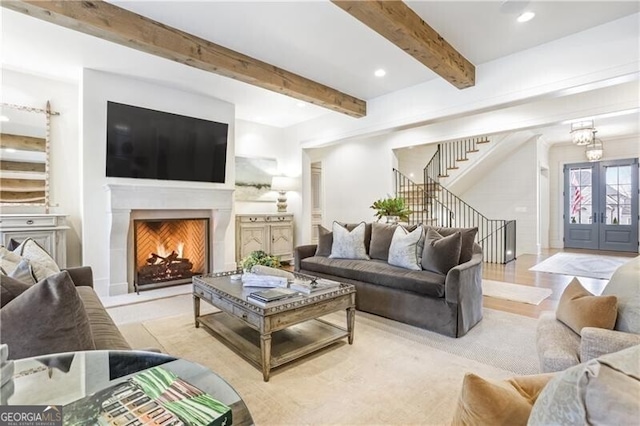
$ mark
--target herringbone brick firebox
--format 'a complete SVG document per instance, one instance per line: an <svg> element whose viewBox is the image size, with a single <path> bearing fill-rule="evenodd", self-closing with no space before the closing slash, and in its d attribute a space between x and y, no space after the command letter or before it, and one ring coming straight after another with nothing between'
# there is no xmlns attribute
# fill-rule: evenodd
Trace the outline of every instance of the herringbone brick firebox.
<svg viewBox="0 0 640 426"><path fill-rule="evenodd" d="M198 219L166 219L134 220L134 253L136 264L134 283L137 290L146 288L191 282L191 276L207 273L209 269L208 261L209 233L209 219L200 218Z"/></svg>

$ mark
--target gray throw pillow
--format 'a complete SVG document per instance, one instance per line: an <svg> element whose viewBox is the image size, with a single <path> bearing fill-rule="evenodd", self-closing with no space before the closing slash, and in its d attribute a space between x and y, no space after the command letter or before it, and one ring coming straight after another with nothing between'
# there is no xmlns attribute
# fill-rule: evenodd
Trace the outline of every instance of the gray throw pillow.
<svg viewBox="0 0 640 426"><path fill-rule="evenodd" d="M365 229L365 223L363 222L350 231L346 228L337 222L334 222L332 228L333 240L330 258L352 259L369 260L364 243Z"/></svg>
<svg viewBox="0 0 640 426"><path fill-rule="evenodd" d="M431 229L433 229L437 232L444 237L454 234L456 232L460 232L462 239L462 243L460 256L458 264L461 264L467 262L472 259L473 253L473 248L476 235L478 231L478 227L470 228L455 228L439 227L435 227Z"/></svg>
<svg viewBox="0 0 640 426"><path fill-rule="evenodd" d="M444 237L430 227L426 234L421 263L422 269L446 275L450 269L458 265L462 243L462 237L460 232L456 232L446 237Z"/></svg>
<svg viewBox="0 0 640 426"><path fill-rule="evenodd" d="M420 254L419 244L423 236L423 231L422 227L417 227L414 231L409 232L399 225L395 230L389 249L388 264L412 270L421 270L420 261Z"/></svg>
<svg viewBox="0 0 640 426"><path fill-rule="evenodd" d="M388 261L389 249L397 225L378 223L374 222L372 225L372 233L369 254L372 259Z"/></svg>
<svg viewBox="0 0 640 426"><path fill-rule="evenodd" d="M389 249L395 230L399 225L373 222L372 225L372 229L370 247L368 252L371 259L376 259L386 261L388 261ZM404 226L404 228L409 232L414 231L419 225Z"/></svg>
<svg viewBox="0 0 640 426"><path fill-rule="evenodd" d="M32 286L20 280L2 274L0 277L0 288L1 292L0 297L0 308L3 307L20 295Z"/></svg>
<svg viewBox="0 0 640 426"><path fill-rule="evenodd" d="M69 274L65 271L51 276L29 288L5 306L0 309L0 343L9 345L9 359L17 359L55 353L95 349L88 318L82 301Z"/></svg>
<svg viewBox="0 0 640 426"><path fill-rule="evenodd" d="M315 256L319 256L326 257L330 256L333 242L333 233L329 230L325 228L321 225L317 225L318 229L318 242L316 251Z"/></svg>

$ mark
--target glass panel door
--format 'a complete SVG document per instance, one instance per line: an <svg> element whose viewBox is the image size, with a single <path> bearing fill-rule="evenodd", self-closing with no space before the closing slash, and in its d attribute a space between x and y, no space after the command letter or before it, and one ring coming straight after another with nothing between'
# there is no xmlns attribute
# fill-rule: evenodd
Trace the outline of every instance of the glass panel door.
<svg viewBox="0 0 640 426"><path fill-rule="evenodd" d="M583 163L565 166L565 219L564 232L565 247L575 248L598 249L598 225L595 214L593 202L594 188L597 188L597 169L593 163Z"/></svg>
<svg viewBox="0 0 640 426"><path fill-rule="evenodd" d="M638 251L638 164L637 159L600 162L602 181L599 189L602 194L600 209L601 213L600 222L599 248L603 250Z"/></svg>
<svg viewBox="0 0 640 426"><path fill-rule="evenodd" d="M565 165L565 171L564 246L568 248L578 248L638 252L638 159L621 160Z"/></svg>

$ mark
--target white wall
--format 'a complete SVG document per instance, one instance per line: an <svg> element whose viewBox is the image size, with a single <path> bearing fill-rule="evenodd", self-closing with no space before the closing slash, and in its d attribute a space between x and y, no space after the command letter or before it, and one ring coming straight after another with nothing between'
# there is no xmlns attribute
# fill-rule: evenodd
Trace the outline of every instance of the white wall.
<svg viewBox="0 0 640 426"><path fill-rule="evenodd" d="M81 255L81 241L82 235L80 189L81 184L80 165L80 144L78 136L78 85L70 83L4 69L2 69L2 102L39 108L44 108L48 99L51 103L52 109L61 115L52 117L51 122L50 147L50 189L51 213L69 214L68 225L72 228L67 231L67 266L78 266L82 264ZM2 206L2 213L44 213L44 207Z"/></svg>
<svg viewBox="0 0 640 426"><path fill-rule="evenodd" d="M532 138L515 151L503 162L495 167L488 173L478 177L473 187L459 195L463 200L490 219L497 219L516 220L516 256L526 253L537 253L537 211L538 207L537 184L537 153L538 149L537 138Z"/></svg>
<svg viewBox="0 0 640 426"><path fill-rule="evenodd" d="M550 247L549 239L550 221L550 169L549 160L550 146L544 138L540 137L537 146L538 180L537 184L538 188L538 207L537 240L538 254L542 249L546 249Z"/></svg>
<svg viewBox="0 0 640 426"><path fill-rule="evenodd" d="M113 183L142 185L146 182L174 187L195 188L233 188L235 112L233 105L217 99L160 86L145 81L132 79L93 70L85 69L82 77L80 93L82 108L81 124L82 146L82 173L83 263L93 268L95 286L99 294L109 294L109 227L111 222L108 213L108 202L105 187L106 183ZM221 184L194 182L170 182L135 179L106 178L106 122L107 100L229 124L229 131L227 157L226 184ZM234 264L234 238L232 224L226 233L226 264Z"/></svg>
<svg viewBox="0 0 640 426"><path fill-rule="evenodd" d="M301 171L301 163L300 158L301 150L297 145L286 140L283 129L243 120L236 120L235 156L276 158L278 167L277 174L284 175L300 179ZM236 213L268 213L277 212L276 202L259 202L237 201L235 205ZM300 204L300 191L292 191L287 194L288 213L299 214Z"/></svg>
<svg viewBox="0 0 640 426"><path fill-rule="evenodd" d="M302 238L302 183L301 148L294 142L287 140L283 129L243 120L236 120L236 131L235 152L236 156L276 158L278 167L277 174L289 176L298 179L300 186L299 191L287 191L287 213L294 213L294 247ZM277 194L273 192L273 201L263 202L235 201L235 214L260 213L277 213L276 199Z"/></svg>
<svg viewBox="0 0 640 426"><path fill-rule="evenodd" d="M397 169L403 174L416 183L423 183L424 179L424 169L437 150L439 144L433 144L414 146L394 150L397 161Z"/></svg>
<svg viewBox="0 0 640 426"><path fill-rule="evenodd" d="M582 163L587 161L584 152L586 148L570 144L558 144L552 146L549 153L550 175L550 245L554 248L560 248L564 247L563 240L564 229L563 224L563 169L565 164L578 163ZM640 135L634 135L626 138L603 140L604 146L604 150L603 161L620 159L635 158L640 157Z"/></svg>
<svg viewBox="0 0 640 426"><path fill-rule="evenodd" d="M324 205L323 224L329 228L333 221L354 222L364 221L369 222L374 220L374 211L369 208L374 201L393 193L393 175L392 170L396 165L395 157L389 143L389 136L379 136L377 137L353 140L348 143L317 149L310 149L306 151L308 164L319 160L322 164L322 175L324 194ZM310 232L304 236L310 238Z"/></svg>

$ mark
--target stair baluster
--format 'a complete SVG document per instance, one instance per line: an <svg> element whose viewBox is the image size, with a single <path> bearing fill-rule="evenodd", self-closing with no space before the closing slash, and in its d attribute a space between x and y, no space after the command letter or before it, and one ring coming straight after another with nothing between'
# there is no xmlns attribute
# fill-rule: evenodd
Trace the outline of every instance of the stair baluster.
<svg viewBox="0 0 640 426"><path fill-rule="evenodd" d="M515 259L516 227L515 221L509 220L489 219L440 184L440 178L448 176L449 170L458 169L456 161L468 161L468 153L478 152L478 144L491 142L487 137L467 139L439 144L437 150L423 171L424 181L422 185L416 183L395 169L395 192L397 196L402 196L414 212L410 217L409 224L422 224L440 227L478 227L478 232L476 240L483 248L485 262L494 263L506 263Z"/></svg>

